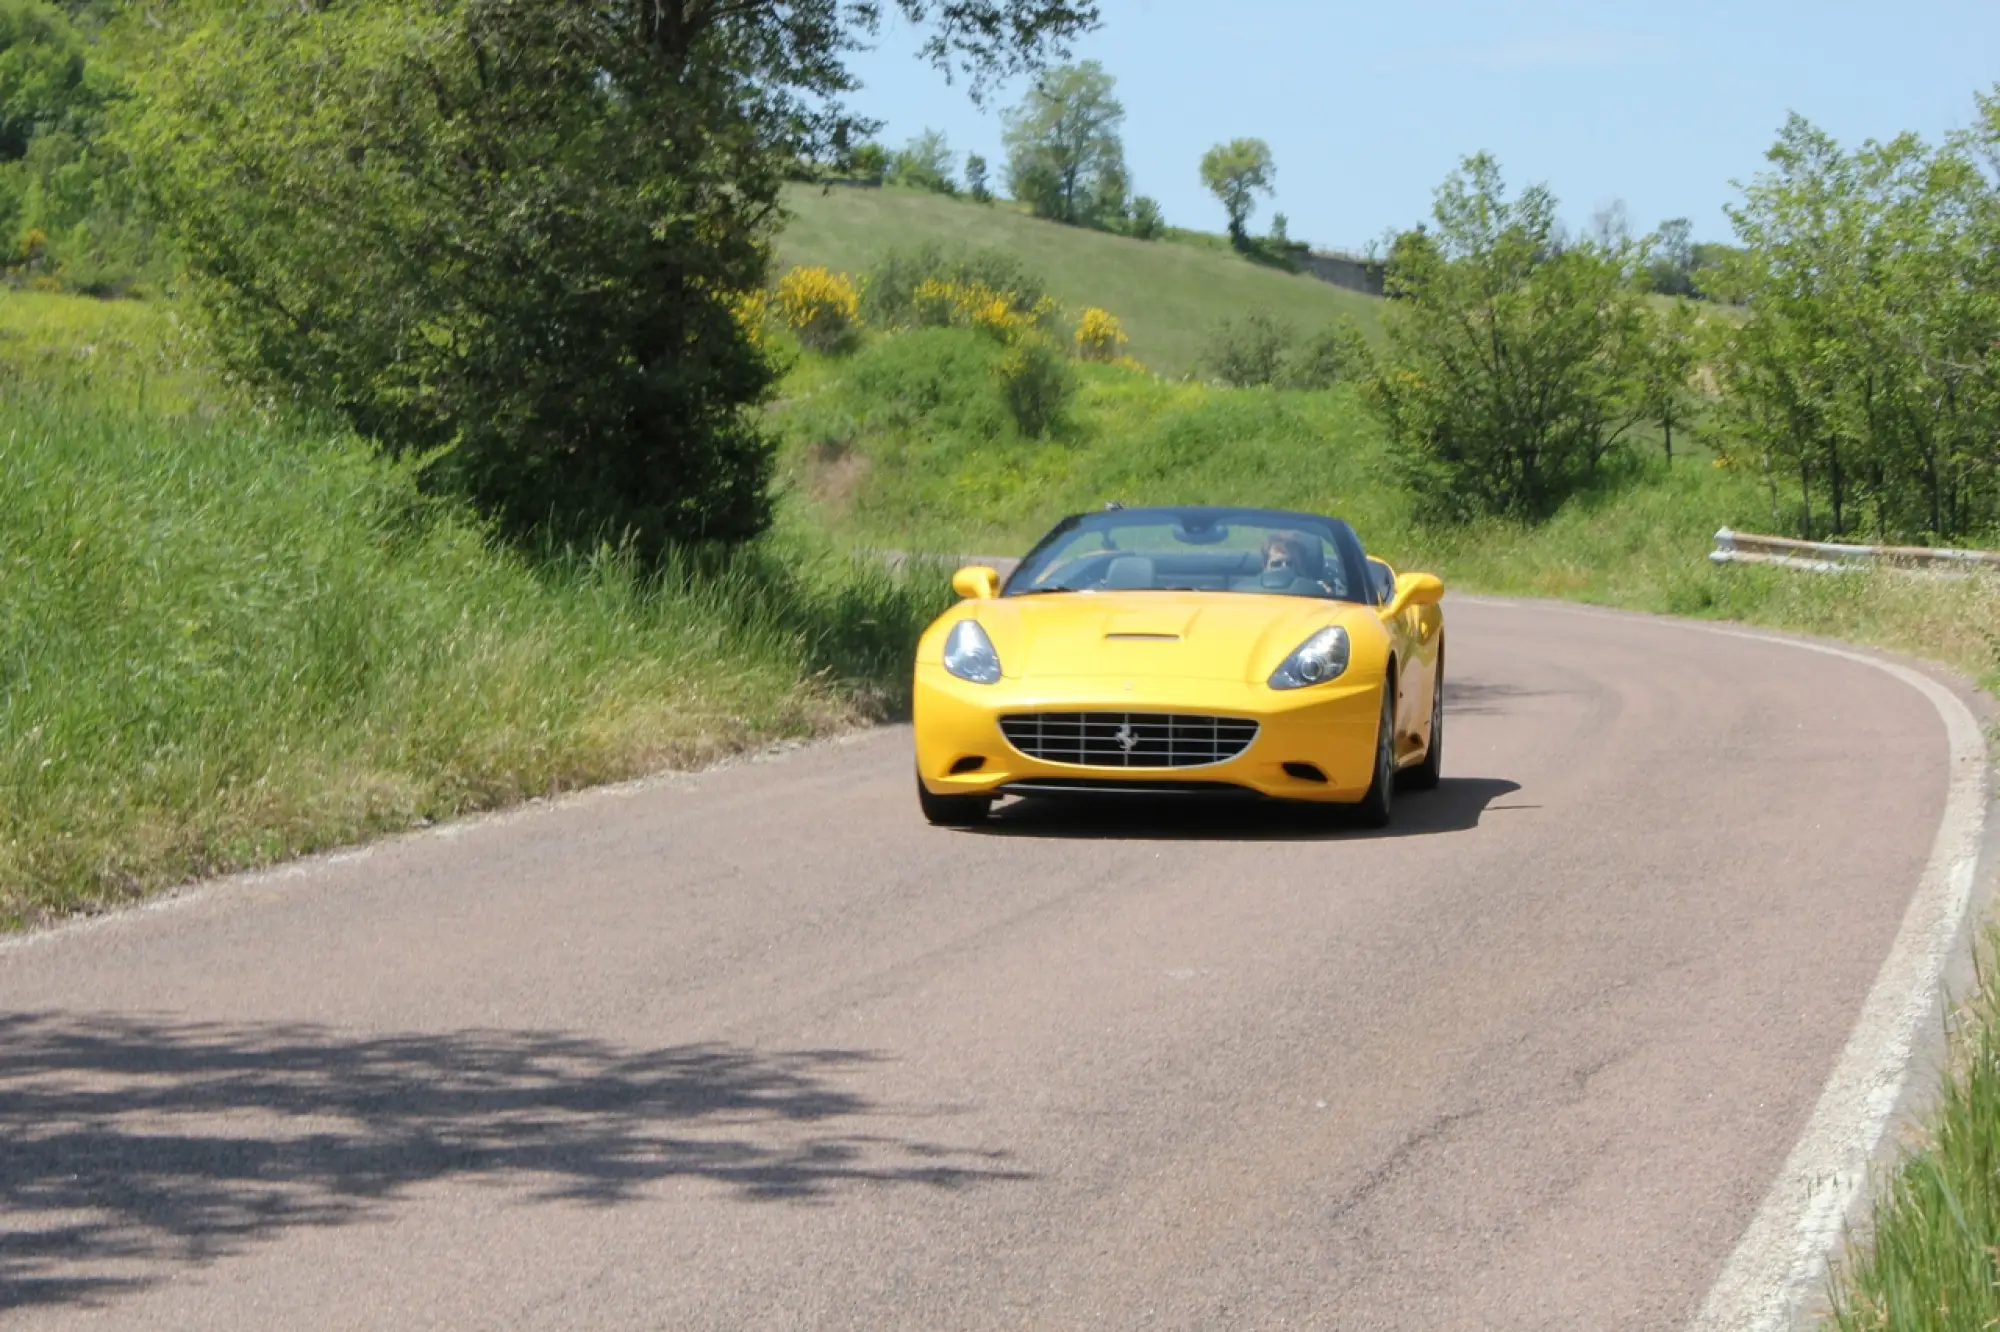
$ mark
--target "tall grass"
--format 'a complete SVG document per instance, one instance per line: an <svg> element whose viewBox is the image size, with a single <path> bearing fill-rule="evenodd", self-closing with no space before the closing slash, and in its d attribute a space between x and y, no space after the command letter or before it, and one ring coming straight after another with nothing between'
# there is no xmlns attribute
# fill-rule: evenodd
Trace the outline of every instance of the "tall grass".
<svg viewBox="0 0 2000 1332"><path fill-rule="evenodd" d="M2000 1325L2000 993L1991 985L1997 938L1989 935L1983 950L1983 983L1962 1011L1953 1043L1953 1061L1920 1139L1877 1192L1867 1235L1832 1272L1832 1311L1821 1325L1845 1332L1980 1332Z"/></svg>
<svg viewBox="0 0 2000 1332"><path fill-rule="evenodd" d="M16 393L0 404L0 918L12 924L101 904L205 872L269 861L379 831L714 755L775 738L810 736L896 706L911 644L946 593L931 580L915 586L791 532L728 559L689 559L649 576L613 552L536 562L495 546L463 510L421 494L411 467L387 464L350 437L189 414L171 418L58 388Z"/></svg>
<svg viewBox="0 0 2000 1332"><path fill-rule="evenodd" d="M0 287L0 393L65 391L101 402L174 415L196 412L212 417L240 406L234 394L204 363L175 306L155 301L93 299L74 295L19 292Z"/></svg>

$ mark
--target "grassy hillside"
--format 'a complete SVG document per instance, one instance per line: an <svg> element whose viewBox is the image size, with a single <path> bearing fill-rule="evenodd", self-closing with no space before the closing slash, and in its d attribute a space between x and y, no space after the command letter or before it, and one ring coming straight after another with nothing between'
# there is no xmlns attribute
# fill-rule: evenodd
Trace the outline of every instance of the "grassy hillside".
<svg viewBox="0 0 2000 1332"><path fill-rule="evenodd" d="M906 682L908 642L949 595L935 578L913 589L870 563L844 561L803 535L781 534L723 566L643 579L618 558L534 562L492 544L464 508L424 497L411 474L338 432L265 424L211 396L201 377L166 350L168 311L62 297L0 295L0 588L0 928L113 901L202 873L263 863L379 832L846 724L886 705Z"/></svg>
<svg viewBox="0 0 2000 1332"><path fill-rule="evenodd" d="M1688 457L1669 467L1650 454L1538 527L1491 523L1441 530L1416 523L1389 446L1351 391L1300 392L1218 389L1110 366L1080 366L1081 388L1066 423L1051 439L1022 439L999 406L990 368L999 350L970 331L925 330L876 339L846 360L807 359L797 367L773 416L785 440L784 473L795 509L847 539L868 544L1017 553L1059 516L1109 501L1259 503L1338 513L1351 518L1370 549L1404 568L1430 568L1461 589L1575 599L1655 611L1730 618L1847 637L1930 656L2000 687L2000 584L1929 581L1888 574L1824 576L1710 564L1706 557L1718 526L1769 530L1769 503L1758 479Z"/></svg>
<svg viewBox="0 0 2000 1332"><path fill-rule="evenodd" d="M818 264L857 274L871 266L887 248L933 241L945 246L1004 248L1048 283L1050 291L1069 306L1098 305L1120 316L1131 338L1130 353L1162 373L1177 376L1197 369L1208 330L1221 320L1261 306L1304 330L1315 330L1347 314L1372 330L1379 301L1311 278L1256 265L1225 250L1165 241L1144 242L1040 220L1004 203L984 206L935 194L886 187L880 189L795 187L786 198L796 217L779 240L779 258L783 264Z"/></svg>

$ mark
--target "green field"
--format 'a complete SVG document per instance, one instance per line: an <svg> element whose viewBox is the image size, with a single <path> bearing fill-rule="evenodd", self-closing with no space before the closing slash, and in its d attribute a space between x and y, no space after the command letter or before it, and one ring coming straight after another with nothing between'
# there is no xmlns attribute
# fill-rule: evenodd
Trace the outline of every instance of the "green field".
<svg viewBox="0 0 2000 1332"><path fill-rule="evenodd" d="M889 248L934 241L945 247L1001 248L1047 282L1050 291L1071 308L1099 305L1120 317L1131 339L1130 353L1165 375L1179 376L1197 370L1208 333L1218 322L1261 307L1307 332L1348 315L1371 331L1376 325L1378 300L1307 277L1257 265L1222 248L1163 241L1146 242L1036 219L1008 204L980 205L940 195L893 188L799 187L788 192L787 204L796 214L778 241L780 263L821 265L859 275Z"/></svg>

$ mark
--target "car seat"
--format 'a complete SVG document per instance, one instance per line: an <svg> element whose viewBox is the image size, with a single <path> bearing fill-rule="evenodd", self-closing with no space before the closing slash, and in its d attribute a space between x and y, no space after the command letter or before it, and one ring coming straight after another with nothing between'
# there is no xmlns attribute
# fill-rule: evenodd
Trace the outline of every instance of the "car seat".
<svg viewBox="0 0 2000 1332"><path fill-rule="evenodd" d="M1136 555L1121 555L1110 562L1100 586L1107 590L1128 590L1151 589L1155 582L1154 563L1149 557Z"/></svg>

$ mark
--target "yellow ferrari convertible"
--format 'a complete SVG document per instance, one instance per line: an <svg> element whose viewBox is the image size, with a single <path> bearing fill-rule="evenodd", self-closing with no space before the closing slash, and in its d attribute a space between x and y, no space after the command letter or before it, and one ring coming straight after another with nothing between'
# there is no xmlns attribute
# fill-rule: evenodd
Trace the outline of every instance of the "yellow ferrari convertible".
<svg viewBox="0 0 2000 1332"><path fill-rule="evenodd" d="M985 819L997 797L1120 793L1242 794L1350 807L1369 826L1388 823L1396 787L1433 788L1440 777L1444 652L1441 580L1424 572L1401 574L1366 554L1350 524L1337 518L1252 507L1115 507L1063 519L1028 552L1004 583L991 567L963 567L952 580L962 600L933 623L920 640L914 671L914 735L920 804L931 823L963 826Z"/></svg>

